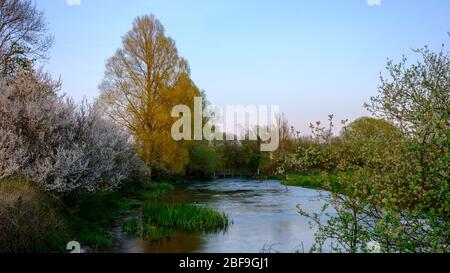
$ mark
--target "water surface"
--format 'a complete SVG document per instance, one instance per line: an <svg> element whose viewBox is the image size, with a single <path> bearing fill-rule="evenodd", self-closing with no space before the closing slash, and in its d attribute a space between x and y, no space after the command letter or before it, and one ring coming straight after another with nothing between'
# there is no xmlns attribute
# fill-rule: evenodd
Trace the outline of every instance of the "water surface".
<svg viewBox="0 0 450 273"><path fill-rule="evenodd" d="M201 206L213 208L224 212L229 215L233 224L225 231L210 234L204 233L189 234L181 232L175 232L170 238L157 243L131 237L121 232L119 227L115 230L119 243L112 251L119 252L144 253L171 253L175 252L200 253L256 253L269 250L288 253L298 251L308 250L314 241L314 230L311 230L307 219L298 214L297 205L310 212L319 212L324 203L318 199L320 195L318 191L304 188L283 186L279 181L273 180L262 181L258 180L226 179L209 182L186 182L177 185L174 193L166 197L167 202L184 202L195 203Z"/></svg>

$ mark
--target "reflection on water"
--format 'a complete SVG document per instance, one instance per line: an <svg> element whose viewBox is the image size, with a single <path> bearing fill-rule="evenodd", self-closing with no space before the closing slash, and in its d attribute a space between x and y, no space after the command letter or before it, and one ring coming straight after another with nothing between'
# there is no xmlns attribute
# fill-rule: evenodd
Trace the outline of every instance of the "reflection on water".
<svg viewBox="0 0 450 273"><path fill-rule="evenodd" d="M184 252L193 253L197 252L204 253L257 253L268 247L280 252L292 252L303 249L308 250L314 241L314 231L310 229L307 219L299 215L296 207L298 204L310 212L319 212L323 204L319 199L319 191L295 187L288 187L281 185L279 181L242 180L238 179L226 179L209 182L188 182L177 185L174 193L166 197L166 202L189 202L223 211L229 215L233 223L227 231L210 234L200 233L195 234L175 233L170 238L157 243L145 241L139 238L134 238L122 233L119 227L115 230L120 245L110 251L118 252L145 253L174 253Z"/></svg>

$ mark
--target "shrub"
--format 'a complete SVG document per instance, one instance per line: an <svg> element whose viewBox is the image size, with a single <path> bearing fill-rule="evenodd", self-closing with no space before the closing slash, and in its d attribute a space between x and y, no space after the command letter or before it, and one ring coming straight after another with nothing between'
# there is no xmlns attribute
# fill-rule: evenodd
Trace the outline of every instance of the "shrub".
<svg viewBox="0 0 450 273"><path fill-rule="evenodd" d="M39 183L46 191L69 192L79 189L93 191L98 189L107 190L115 188L129 176L130 172L140 164L129 144L129 136L119 128L108 121L102 118L94 106L84 103L78 106L69 100L64 100L56 95L59 85L44 74L37 72L33 74L23 74L13 81L0 80L0 180L12 177L27 177L32 182Z"/></svg>
<svg viewBox="0 0 450 273"><path fill-rule="evenodd" d="M382 252L450 252L450 224L449 143L450 121L449 117L450 93L450 52L431 52L427 47L415 51L421 56L416 64L408 65L406 58L396 65L390 60L387 66L388 77L382 77L378 96L371 98L370 104L366 105L369 111L381 120L362 118L344 128L341 138L337 170L341 192L334 192L330 195L323 197L327 203L333 206L334 212L329 214L326 205L320 214L316 213L312 214L300 207L299 212L308 218L317 226L316 243L311 251L323 251L326 246L330 251L341 252L364 252L369 251L367 243L375 241L380 243Z"/></svg>
<svg viewBox="0 0 450 273"><path fill-rule="evenodd" d="M340 160L343 161L345 160L347 165L371 168L377 169L386 164L384 162L394 153L400 153L403 140L403 137L400 130L391 123L385 120L366 117L362 117L351 123L342 130L340 137L342 141L341 146Z"/></svg>
<svg viewBox="0 0 450 273"><path fill-rule="evenodd" d="M193 146L190 155L190 160L188 168L189 175L201 179L210 179L214 176L214 172L215 172L219 164L219 157L214 149L202 144L203 145L197 145Z"/></svg>
<svg viewBox="0 0 450 273"><path fill-rule="evenodd" d="M334 115L329 115L329 127L322 126L320 122L310 125L312 136L307 138L298 138L296 145L297 147L295 153L288 154L278 160L277 174L296 173L311 175L320 172L328 172L335 173L338 166L339 159L343 152L342 147L342 142L340 138L333 136L334 122L333 124Z"/></svg>

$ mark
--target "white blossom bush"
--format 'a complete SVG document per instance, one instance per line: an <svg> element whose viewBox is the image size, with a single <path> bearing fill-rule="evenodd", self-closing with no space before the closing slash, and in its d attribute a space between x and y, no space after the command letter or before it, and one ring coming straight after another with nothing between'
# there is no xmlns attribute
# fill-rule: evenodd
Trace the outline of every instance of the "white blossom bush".
<svg viewBox="0 0 450 273"><path fill-rule="evenodd" d="M27 160L27 153L20 138L17 138L15 134L9 130L6 130L0 127L0 181L9 177L14 176L18 174L25 164Z"/></svg>
<svg viewBox="0 0 450 273"><path fill-rule="evenodd" d="M23 75L13 82L0 81L0 180L16 177L27 177L30 181L40 184L45 190L65 193L77 190L110 190L115 188L128 177L131 171L139 167L140 161L135 155L131 147L128 134L110 122L102 118L99 112L93 107L85 103L78 106L70 100L66 100L56 95L60 83L51 81L44 73L36 73L32 75Z"/></svg>

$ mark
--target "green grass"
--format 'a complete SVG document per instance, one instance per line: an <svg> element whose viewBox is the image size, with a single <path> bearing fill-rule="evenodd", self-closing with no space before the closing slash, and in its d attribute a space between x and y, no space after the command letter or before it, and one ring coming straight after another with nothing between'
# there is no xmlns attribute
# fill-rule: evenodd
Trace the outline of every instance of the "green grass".
<svg viewBox="0 0 450 273"><path fill-rule="evenodd" d="M65 224L75 240L79 241L83 245L94 247L108 247L113 243L110 232L111 228L120 216L134 211L138 208L143 206L143 224L139 218L130 219L122 224L122 230L132 235L141 236L148 240L157 241L170 236L173 230L192 231L216 231L227 227L229 223L228 217L211 209L202 208L191 205L173 205L159 204L161 197L173 191L174 187L167 183L151 183L144 186L141 191L133 193L139 200L131 199L118 192L112 193L85 193L73 195L66 200L67 208L65 216Z"/></svg>
<svg viewBox="0 0 450 273"><path fill-rule="evenodd" d="M191 232L202 231L211 232L227 228L229 224L229 220L227 216L212 209L198 207L193 205L183 204L162 204L160 201L161 197L171 192L175 189L171 184L165 183L157 183L146 186L147 191L143 192L141 195L145 204L143 208L143 215L142 220L140 218L134 218L127 221L122 225L122 230L130 235L141 236L150 241L158 241L162 239L170 237L174 230Z"/></svg>
<svg viewBox="0 0 450 273"><path fill-rule="evenodd" d="M143 236L146 240L153 241L159 241L165 238L169 238L173 230L169 228L160 227L147 223L143 223L141 231L141 225L139 219L131 219L127 221L122 225L122 230L127 233L131 235L138 236Z"/></svg>
<svg viewBox="0 0 450 273"><path fill-rule="evenodd" d="M158 241L164 238L169 237L171 233L171 229L158 227L149 223L144 223L142 224L140 219L134 218L127 221L122 224L122 230L127 233L131 235L138 236L142 236L146 239L152 241ZM162 182L163 183L154 183L148 184L144 187L145 191L140 193L141 199L145 202L151 202L158 201L165 195L173 191L175 189L171 184Z"/></svg>
<svg viewBox="0 0 450 273"><path fill-rule="evenodd" d="M149 189L148 190L142 193L142 198L147 201L158 200L158 199L174 190L174 188L171 184L167 183L153 183L155 184L150 184L147 188Z"/></svg>
<svg viewBox="0 0 450 273"><path fill-rule="evenodd" d="M327 175L321 174L310 175L294 174L287 174L283 180L282 178L282 184L288 186L292 186L323 190L329 190L330 182L334 189L339 189L339 181L337 176L331 174Z"/></svg>
<svg viewBox="0 0 450 273"><path fill-rule="evenodd" d="M87 245L93 247L106 247L112 245L112 239L109 232L117 218L124 214L131 212L136 207L142 205L141 201L124 197L117 193L82 193L71 197L70 205L68 207L65 214L65 225L71 233L73 238L78 241L83 245Z"/></svg>
<svg viewBox="0 0 450 273"><path fill-rule="evenodd" d="M138 235L140 232L140 223L138 219L134 218L129 220L128 220L122 224L122 230L127 233L131 235Z"/></svg>
<svg viewBox="0 0 450 273"><path fill-rule="evenodd" d="M165 238L169 238L170 237L172 233L172 229L168 228L160 227L155 226L147 223L143 225L143 236L146 240L155 241L159 241Z"/></svg>
<svg viewBox="0 0 450 273"><path fill-rule="evenodd" d="M144 214L144 223L161 227L191 232L200 231L212 232L227 228L230 222L228 216L223 213L220 213L212 209L199 207L194 205L186 204L155 204L151 205L149 204L144 206L143 216Z"/></svg>

